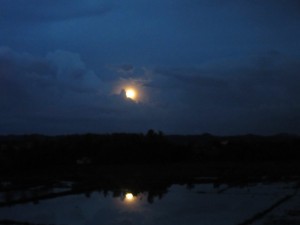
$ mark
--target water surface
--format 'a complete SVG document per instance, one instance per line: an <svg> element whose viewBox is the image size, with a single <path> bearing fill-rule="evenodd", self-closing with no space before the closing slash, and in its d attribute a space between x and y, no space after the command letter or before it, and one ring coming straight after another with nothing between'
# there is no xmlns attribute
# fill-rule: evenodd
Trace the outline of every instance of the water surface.
<svg viewBox="0 0 300 225"><path fill-rule="evenodd" d="M184 185L174 184L167 188L167 192L152 196L147 192L142 192L137 194L128 189L124 189L117 191L96 191L56 197L23 204L14 204L10 206L2 206L0 209L0 221L14 221L33 224L98 225L98 224L119 225L136 225L140 224L151 225L164 225L173 224L181 225L185 224L194 225L215 225L240 224L251 217L269 207L277 201L287 195L294 193L294 183L257 183L241 187L224 184L222 185L216 185L212 183L207 183L192 185ZM14 198L22 198L22 195L29 195L29 190L10 193L10 200ZM69 189L66 187L54 188L50 189L52 193L62 193ZM2 203L8 200L8 193L1 193ZM49 190L44 190L45 193L49 194Z"/></svg>

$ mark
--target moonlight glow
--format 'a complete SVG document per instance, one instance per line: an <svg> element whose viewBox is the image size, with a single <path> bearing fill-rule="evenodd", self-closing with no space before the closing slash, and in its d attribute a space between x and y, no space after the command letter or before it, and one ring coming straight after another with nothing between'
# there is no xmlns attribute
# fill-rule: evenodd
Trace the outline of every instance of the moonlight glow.
<svg viewBox="0 0 300 225"><path fill-rule="evenodd" d="M131 89L127 89L126 92L126 97L131 99L135 100L137 95L135 90Z"/></svg>
<svg viewBox="0 0 300 225"><path fill-rule="evenodd" d="M132 201L134 198L133 194L132 193L128 193L125 195L125 199L128 201Z"/></svg>

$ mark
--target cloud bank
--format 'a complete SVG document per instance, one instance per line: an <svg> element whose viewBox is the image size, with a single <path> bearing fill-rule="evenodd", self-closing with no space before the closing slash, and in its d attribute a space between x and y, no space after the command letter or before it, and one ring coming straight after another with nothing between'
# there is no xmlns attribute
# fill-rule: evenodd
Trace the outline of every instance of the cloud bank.
<svg viewBox="0 0 300 225"><path fill-rule="evenodd" d="M104 82L91 70L86 67L79 54L60 50L49 52L45 57L40 57L27 53L18 53L9 48L0 47L0 133L47 133L51 134L62 133L87 132L137 131L141 130L150 125L144 112L154 110L143 103L138 103L126 98L122 95L121 91L113 93L112 92L116 85L115 82ZM133 82L139 82L138 80L130 79ZM152 115L155 117L155 111Z"/></svg>
<svg viewBox="0 0 300 225"><path fill-rule="evenodd" d="M60 50L50 52L44 56L38 56L27 53L20 53L6 47L0 47L0 133L44 133L48 134L94 132L144 132L151 128L162 130L168 133L196 133L209 132L217 134L255 133L268 134L283 132L300 133L300 90L297 86L300 82L300 61L297 57L293 57L274 51L263 55L232 59L213 61L194 67L158 67L140 68L134 65L126 64L107 69L105 73L113 78L105 81L100 79L101 75L97 74L84 63L79 54ZM114 93L119 81L140 85L148 101L135 102L125 97L120 90Z"/></svg>
<svg viewBox="0 0 300 225"><path fill-rule="evenodd" d="M175 95L179 97L177 102L169 106L168 99L164 99L166 107L175 109L178 105L182 105L182 116L194 121L195 123L195 129L201 130L201 126L206 127L208 131L215 132L226 130L227 132L248 133L271 133L275 131L282 132L299 132L300 122L300 104L300 91L297 85L300 81L300 60L277 52L273 52L260 56L253 56L230 60L228 59L203 65L196 68L158 68L156 71L159 81L152 85L163 90L167 93L171 92Z"/></svg>

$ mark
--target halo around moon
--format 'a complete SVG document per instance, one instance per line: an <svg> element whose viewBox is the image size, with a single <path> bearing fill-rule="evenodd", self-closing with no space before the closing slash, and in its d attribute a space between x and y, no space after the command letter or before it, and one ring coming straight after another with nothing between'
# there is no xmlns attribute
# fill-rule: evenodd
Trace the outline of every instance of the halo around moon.
<svg viewBox="0 0 300 225"><path fill-rule="evenodd" d="M144 102L148 101L147 100L147 94L144 84L146 81L135 79L125 79L121 78L117 81L116 81L115 85L113 88L112 93L116 95L121 95L126 99L131 100L137 103Z"/></svg>

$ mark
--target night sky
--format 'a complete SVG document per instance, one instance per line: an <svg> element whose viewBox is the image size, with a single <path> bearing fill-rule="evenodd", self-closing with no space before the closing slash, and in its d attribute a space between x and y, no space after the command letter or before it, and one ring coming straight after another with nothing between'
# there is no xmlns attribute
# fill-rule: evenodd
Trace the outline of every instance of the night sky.
<svg viewBox="0 0 300 225"><path fill-rule="evenodd" d="M161 130L168 134L198 134L206 132L219 135L228 135L254 133L266 135L280 133L300 133L300 0L118 0L0 0L0 134L27 134L32 133L51 134L130 132L145 132L149 129ZM128 86L137 90L137 99L127 99L124 91Z"/></svg>

